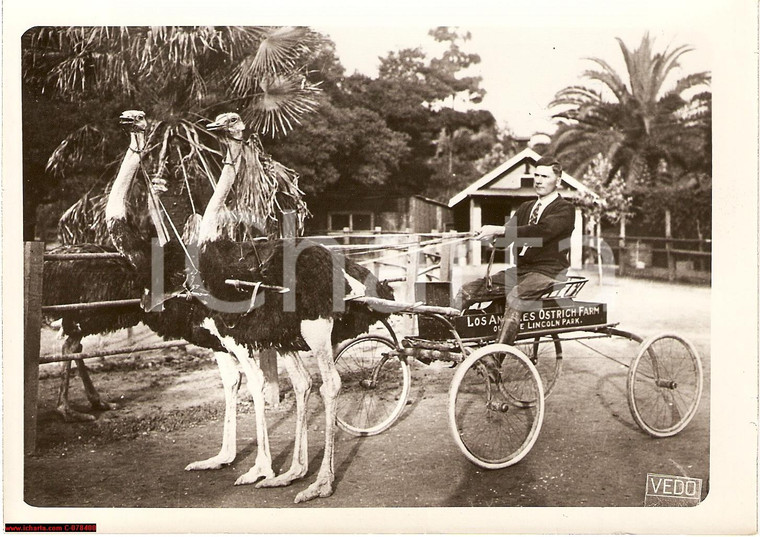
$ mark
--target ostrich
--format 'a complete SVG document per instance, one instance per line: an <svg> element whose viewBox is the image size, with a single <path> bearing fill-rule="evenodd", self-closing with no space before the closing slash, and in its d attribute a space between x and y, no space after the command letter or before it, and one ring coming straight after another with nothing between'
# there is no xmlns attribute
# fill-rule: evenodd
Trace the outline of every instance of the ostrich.
<svg viewBox="0 0 760 537"><path fill-rule="evenodd" d="M162 304L163 311L153 311L144 313L143 322L162 337L182 338L189 342L212 350L220 371L225 393L225 411L222 447L216 456L188 464L185 470L200 470L217 469L232 462L236 455L236 410L237 396L242 379L238 364L249 379L248 386L258 382L250 379L261 374L248 360L239 361L224 348L216 337L200 326L210 312L200 301L170 295ZM129 110L121 114L120 121L130 131L130 149L125 156L109 196L106 208L106 222L112 241L136 272L141 289L151 289L151 245L126 218L126 201L136 173L141 164L141 155L146 146L145 133L148 125L143 111ZM185 253L175 240L163 245L164 280L171 292L186 291ZM257 465L264 477L273 477L266 429L258 428L258 444ZM286 362L289 368L296 366Z"/></svg>
<svg viewBox="0 0 760 537"><path fill-rule="evenodd" d="M155 311L141 312L143 322L161 337L168 339L181 338L195 345L212 350L219 368L224 388L225 400L224 428L222 446L217 456L189 464L185 470L218 469L234 460L236 453L236 410L237 396L242 380L235 358L227 353L216 337L199 326L206 315L206 309L199 301L170 295ZM134 178L141 165L141 156L146 146L145 132L148 126L144 111L128 110L121 113L120 122L130 134L130 146L122 161L119 171L109 194L105 210L105 220L110 238L135 276L140 293L151 289L151 244L127 216L127 201ZM172 291L184 291L186 283L185 264L185 253L175 240L162 247L164 263L163 279ZM188 219L183 240L188 243L192 234L193 217Z"/></svg>
<svg viewBox="0 0 760 537"><path fill-rule="evenodd" d="M380 284L368 270L350 261L345 261L322 246L308 241L274 240L246 245L221 237L220 220L226 199L236 179L244 168L255 176L257 154L251 143L243 141L244 124L237 113L219 115L207 128L222 131L227 145L226 159L216 190L207 206L199 229L200 271L203 283L213 297L227 304L249 303L250 307L238 312L211 311L202 325L219 338L223 345L243 363L252 364L251 353L259 348L274 347L286 358L286 367L292 379L296 398L296 427L293 459L290 469L276 477L271 477L258 464L238 479L237 484L256 483L257 487L286 486L307 473L306 403L311 390L311 380L298 351L310 351L316 359L322 379L320 391L324 403L326 424L324 456L315 482L296 496L295 503L332 495L334 472L333 466L336 398L342 382L333 361L332 341L360 334L382 316L358 304L349 303L345 312L341 314L347 292L362 294L366 291L385 298L393 298L388 284ZM263 407L263 376L257 367L249 378L255 382L251 389L257 410L257 432L267 432L264 416L258 409ZM290 294L282 294L265 290L260 294L235 288L225 283L228 278L257 281L270 288L290 287ZM285 307L288 299L292 308Z"/></svg>
<svg viewBox="0 0 760 537"><path fill-rule="evenodd" d="M136 281L134 269L124 258L76 261L46 260L43 266L43 304L48 305L134 298L139 296L142 290ZM51 254L99 253L115 252L102 217L102 194L92 198L87 194L63 214L59 220L58 231L61 246L50 251ZM138 308L125 306L116 308L64 312L60 319L61 334L64 338L61 354L78 353L82 350L81 340L85 336L110 332L135 326L142 320L143 312ZM68 395L71 366L71 361L64 361L62 365L61 378L56 409L66 422L95 420L93 415L79 412L71 408ZM87 399L94 410L112 410L115 406L102 400L93 383L82 359L76 359L77 370L82 381Z"/></svg>
<svg viewBox="0 0 760 537"><path fill-rule="evenodd" d="M76 261L47 260L43 264L43 304L47 305L136 298L140 296L141 288L137 283L134 270L124 258ZM144 312L132 306L121 306L102 310L89 310L65 312L61 318L61 331L65 338L62 348L62 354L79 353L82 349L81 341L84 336L109 332L134 326L141 321ZM79 412L70 407L68 394L71 360L62 363L62 374L57 403L57 410L65 421L86 421L96 419L93 415ZM77 369L82 380L87 398L93 410L110 410L112 405L102 400L93 384L83 359L76 359ZM115 250L95 244L62 245L49 253L101 253Z"/></svg>

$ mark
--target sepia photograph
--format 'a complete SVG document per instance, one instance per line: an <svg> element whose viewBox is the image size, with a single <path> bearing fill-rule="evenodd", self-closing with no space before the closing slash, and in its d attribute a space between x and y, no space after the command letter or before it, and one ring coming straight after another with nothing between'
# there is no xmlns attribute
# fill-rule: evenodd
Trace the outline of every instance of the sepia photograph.
<svg viewBox="0 0 760 537"><path fill-rule="evenodd" d="M13 1L3 24L3 310L4 524L7 532L196 533L757 533L758 258L757 61L747 43L757 52L757 5L645 1L640 6L545 2L530 10L523 3L442 5L439 12L397 4L369 4L367 13L284 8L232 17L203 10L177 15L148 7L138 18L121 7L97 15L56 5L49 16Z"/></svg>

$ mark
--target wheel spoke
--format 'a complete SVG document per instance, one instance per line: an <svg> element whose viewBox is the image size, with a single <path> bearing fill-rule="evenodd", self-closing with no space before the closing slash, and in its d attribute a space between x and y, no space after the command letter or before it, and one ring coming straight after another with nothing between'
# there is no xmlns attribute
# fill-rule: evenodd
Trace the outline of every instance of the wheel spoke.
<svg viewBox="0 0 760 537"><path fill-rule="evenodd" d="M538 434L543 416L543 398L540 392L540 381L534 366L525 358L506 352L487 352L490 347L511 349L504 345L493 345L476 351L457 368L450 392L449 414L455 441L465 455L473 462L485 468L503 468L520 460L531 448ZM520 399L532 400L531 404L520 404Z"/></svg>
<svg viewBox="0 0 760 537"><path fill-rule="evenodd" d="M701 364L695 350L679 336L663 335L649 339L643 343L638 355L633 361L628 380L628 400L634 419L641 428L652 436L671 436L684 428L696 413L702 389Z"/></svg>
<svg viewBox="0 0 760 537"><path fill-rule="evenodd" d="M395 348L393 342L383 337L373 335L359 337L345 344L338 353L335 360L344 386L338 396L337 422L341 428L352 434L365 436L377 434L388 428L398 417L407 401L410 384L409 366L397 357L390 354Z"/></svg>

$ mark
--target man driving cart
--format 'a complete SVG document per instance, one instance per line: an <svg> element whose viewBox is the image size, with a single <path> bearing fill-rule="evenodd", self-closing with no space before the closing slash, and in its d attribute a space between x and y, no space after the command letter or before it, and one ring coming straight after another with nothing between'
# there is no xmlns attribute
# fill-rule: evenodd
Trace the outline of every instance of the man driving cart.
<svg viewBox="0 0 760 537"><path fill-rule="evenodd" d="M543 157L537 162L533 174L535 191L538 198L522 204L504 226L484 225L476 238L492 241L497 236L496 245L505 247L513 243L516 260L516 266L494 274L489 278L483 278L464 284L459 292L458 301L463 309L477 302L494 299L506 295L504 322L499 337L500 342L513 344L518 332L522 312L540 308L540 303L535 300L556 284L566 281L569 259L570 238L574 228L575 216L574 206L562 197L557 190L561 183L562 169L560 163L548 157Z"/></svg>

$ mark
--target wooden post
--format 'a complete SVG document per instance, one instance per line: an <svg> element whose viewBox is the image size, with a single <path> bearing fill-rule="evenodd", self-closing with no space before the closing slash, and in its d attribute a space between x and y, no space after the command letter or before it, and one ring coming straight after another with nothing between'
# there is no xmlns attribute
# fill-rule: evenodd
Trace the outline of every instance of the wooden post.
<svg viewBox="0 0 760 537"><path fill-rule="evenodd" d="M406 292L405 300L409 303L413 303L416 301L415 292L415 284L419 270L420 244L420 238L417 234L408 247L407 257ZM407 334L412 334L416 333L414 329L415 327L415 316L410 315L407 327Z"/></svg>
<svg viewBox="0 0 760 537"><path fill-rule="evenodd" d="M271 408L278 408L280 401L280 394L278 368L277 352L273 349L265 349L259 352L260 366L264 376L264 395L266 404ZM295 238L297 233L298 225L296 211L284 211L282 215L281 224L281 233L283 238Z"/></svg>
<svg viewBox="0 0 760 537"><path fill-rule="evenodd" d="M447 232L442 235L442 240L440 266L440 281L451 281L453 258L453 251L452 246L455 233L451 232Z"/></svg>
<svg viewBox="0 0 760 537"><path fill-rule="evenodd" d="M278 408L280 400L280 395L278 371L277 352L273 349L265 349L260 352L260 365L263 372L265 381L264 394L266 404L271 408Z"/></svg>
<svg viewBox="0 0 760 537"><path fill-rule="evenodd" d="M595 225L596 242L597 256L597 261L599 281L599 285L602 286L603 284L603 262L601 250L601 215L599 215L596 220Z"/></svg>
<svg viewBox="0 0 760 537"><path fill-rule="evenodd" d="M665 214L665 234L666 238L665 245L667 259L668 273L668 281L674 281L676 276L675 269L675 260L671 251L671 243L670 239L672 238L671 219L671 213L670 209L666 209Z"/></svg>
<svg viewBox="0 0 760 537"><path fill-rule="evenodd" d="M474 198L470 198L470 231L479 231L482 226L482 209L479 201ZM481 242L475 238L469 241L471 255L469 264L472 266L481 266Z"/></svg>
<svg viewBox="0 0 760 537"><path fill-rule="evenodd" d="M41 318L43 259L44 242L24 242L24 398L24 454L34 454L36 447L36 436L38 401L40 341Z"/></svg>
<svg viewBox="0 0 760 537"><path fill-rule="evenodd" d="M626 228L626 216L622 215L620 222L620 227L618 245L618 272L620 276L625 276L626 254L626 246L625 242Z"/></svg>
<svg viewBox="0 0 760 537"><path fill-rule="evenodd" d="M698 243L698 250L700 253L703 252L703 241L704 239L700 224L700 221L697 217L696 222L696 230L699 241ZM698 262L695 265L699 271L703 271L705 266L705 257L699 254L697 257Z"/></svg>

